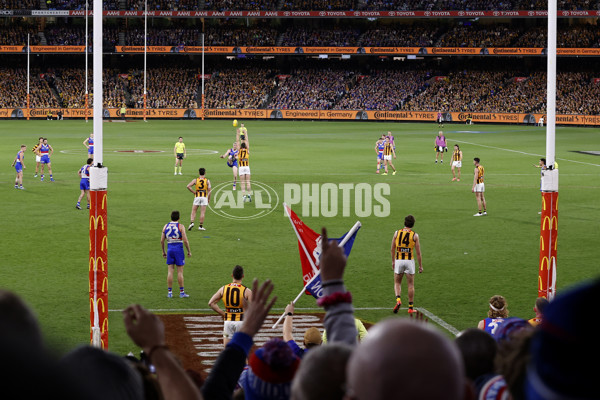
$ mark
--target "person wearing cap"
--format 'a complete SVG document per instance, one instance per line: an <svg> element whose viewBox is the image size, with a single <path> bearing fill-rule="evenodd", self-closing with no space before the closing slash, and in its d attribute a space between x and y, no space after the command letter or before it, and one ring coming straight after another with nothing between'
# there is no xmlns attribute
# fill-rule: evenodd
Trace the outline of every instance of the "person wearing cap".
<svg viewBox="0 0 600 400"><path fill-rule="evenodd" d="M598 370L595 363L600 356L600 346L598 346L597 329L591 319L597 312L596 307L600 286L600 279L595 279L561 291L550 303L545 311L542 323L537 327L530 346L530 360L527 367L524 388L526 400L541 400L598 399Z"/></svg>
<svg viewBox="0 0 600 400"><path fill-rule="evenodd" d="M507 308L507 304L506 300L503 296L499 295L495 295L490 298L489 303L488 317L480 321L477 328L484 330L494 336L495 331L498 329L499 325L503 323L506 318L508 318L509 312Z"/></svg>
<svg viewBox="0 0 600 400"><path fill-rule="evenodd" d="M244 394L246 400L286 400L290 398L292 381L297 370L300 364L300 358L296 356L290 346L284 341L278 338L272 338L250 356L249 363L249 368L243 371L240 377L239 383L243 390Z"/></svg>
<svg viewBox="0 0 600 400"><path fill-rule="evenodd" d="M293 329L293 325L294 303L292 302L286 306L285 313L285 317L283 327L283 339L290 347L298 358L302 358L305 352L316 346L318 346L322 344L321 334L318 328L314 327L310 327L305 331L303 343L304 349L301 348L295 341L292 333Z"/></svg>

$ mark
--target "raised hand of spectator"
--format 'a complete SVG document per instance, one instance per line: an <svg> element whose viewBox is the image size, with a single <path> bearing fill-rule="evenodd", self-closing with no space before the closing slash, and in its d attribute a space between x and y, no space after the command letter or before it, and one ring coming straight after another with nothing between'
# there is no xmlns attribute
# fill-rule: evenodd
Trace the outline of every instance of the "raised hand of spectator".
<svg viewBox="0 0 600 400"><path fill-rule="evenodd" d="M290 303L286 305L285 310L286 316L287 314L288 313L294 313L294 302L290 302Z"/></svg>
<svg viewBox="0 0 600 400"><path fill-rule="evenodd" d="M170 352L165 344L165 338L164 325L158 317L139 305L130 305L123 312L125 328L128 334L135 344L142 348L156 369L158 381L165 400L190 400L203 398L196 386L174 355Z"/></svg>
<svg viewBox="0 0 600 400"><path fill-rule="evenodd" d="M346 264L346 258L341 248L334 244L330 244L328 240L326 228L322 228L322 252L320 262L321 279L323 282L331 280L343 279L343 276Z"/></svg>
<svg viewBox="0 0 600 400"><path fill-rule="evenodd" d="M164 326L161 320L156 316L138 304L128 306L123 312L124 321L127 333L136 345L140 347L148 354L155 346L165 346L165 339Z"/></svg>

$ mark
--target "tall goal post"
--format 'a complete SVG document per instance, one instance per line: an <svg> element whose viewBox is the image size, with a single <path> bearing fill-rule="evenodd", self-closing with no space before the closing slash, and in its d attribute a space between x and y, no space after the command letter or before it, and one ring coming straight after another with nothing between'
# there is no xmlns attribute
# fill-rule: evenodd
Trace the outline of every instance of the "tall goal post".
<svg viewBox="0 0 600 400"><path fill-rule="evenodd" d="M542 171L541 183L542 203L540 233L540 247L538 277L538 297L544 297L551 301L556 293L557 265L558 203L558 170L555 160L555 136L556 114L556 66L557 10L557 0L548 0L548 44L547 67L547 103L546 146L546 169Z"/></svg>
<svg viewBox="0 0 600 400"><path fill-rule="evenodd" d="M93 346L108 350L108 286L107 257L108 253L107 228L107 190L108 174L107 169L103 164L103 101L102 78L103 65L102 44L102 0L93 0L93 119L94 141L94 161L90 170L90 192L91 200L89 218L89 288L90 320L90 341Z"/></svg>

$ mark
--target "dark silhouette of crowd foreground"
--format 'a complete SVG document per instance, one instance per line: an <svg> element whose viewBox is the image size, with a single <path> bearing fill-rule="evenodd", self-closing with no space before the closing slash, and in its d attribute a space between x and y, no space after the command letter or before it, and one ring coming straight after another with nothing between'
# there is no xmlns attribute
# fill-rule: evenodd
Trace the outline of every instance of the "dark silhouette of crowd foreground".
<svg viewBox="0 0 600 400"><path fill-rule="evenodd" d="M544 308L537 325L519 318L507 318L492 334L471 327L452 340L422 318L394 318L380 321L371 328L365 340L358 343L351 295L343 282L346 258L338 246L329 244L324 230L323 251L320 264L325 296L318 301L325 309L324 323L328 338L327 344L313 346L299 357L277 332L261 347L251 353L254 338L277 299L270 279L261 284L255 279L252 285L253 298L246 306L243 324L223 350L204 381L194 372L186 371L166 345L164 326L158 317L139 305L131 305L123 311L124 325L131 340L144 351L147 363L130 356L124 357L89 346L81 346L59 357L45 345L34 312L14 293L0 289L0 352L2 356L3 398L122 399L283 399L304 400L340 399L355 400L424 399L454 400L484 398L489 399L597 399L596 368L587 365L600 357L600 352L589 317L594 315L594 305L600 291L600 280L585 282L562 292ZM489 307L498 308L497 298Z"/></svg>

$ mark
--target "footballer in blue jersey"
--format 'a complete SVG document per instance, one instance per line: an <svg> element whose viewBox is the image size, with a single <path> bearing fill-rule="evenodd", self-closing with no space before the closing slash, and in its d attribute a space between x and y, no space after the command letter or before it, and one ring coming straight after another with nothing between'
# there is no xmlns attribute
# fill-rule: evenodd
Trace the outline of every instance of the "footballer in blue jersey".
<svg viewBox="0 0 600 400"><path fill-rule="evenodd" d="M91 201L90 190L90 168L93 161L93 158L88 158L87 163L80 168L78 172L80 179L80 189L81 193L76 204L76 209L82 210L80 203L83 197L86 196L87 200L87 207L89 210Z"/></svg>
<svg viewBox="0 0 600 400"><path fill-rule="evenodd" d="M94 134L90 132L90 136L83 141L84 147L85 145L88 151L88 157L93 159L94 151Z"/></svg>
<svg viewBox="0 0 600 400"><path fill-rule="evenodd" d="M22 182L23 180L23 169L26 169L24 162L24 156L26 148L26 145L21 145L20 149L16 155L12 165L15 169L16 173L15 184L15 189L24 189Z"/></svg>
<svg viewBox="0 0 600 400"><path fill-rule="evenodd" d="M385 137L383 134L376 142L375 149L377 157L377 166L376 173L379 174L380 169L383 158L383 153L385 146Z"/></svg>
<svg viewBox="0 0 600 400"><path fill-rule="evenodd" d="M41 164L41 181L44 181L44 166L47 165L51 181L54 181L52 173L51 164L50 158L53 153L53 149L51 145L48 144L48 139L44 137L43 141L38 150L41 158L40 162Z"/></svg>
<svg viewBox="0 0 600 400"><path fill-rule="evenodd" d="M239 151L237 142L234 142L232 148L228 149L226 153L219 157L222 158L227 158L227 165L232 168L233 176L233 190L236 190L236 185L238 174L238 155Z"/></svg>
<svg viewBox="0 0 600 400"><path fill-rule="evenodd" d="M161 248L168 267L167 283L168 287L168 292L167 297L172 298L173 275L175 267L177 267L177 277L180 290L179 298L186 298L190 296L184 291L184 281L183 270L185 263L185 259L183 247L185 245L187 252L187 256L190 257L191 253L189 242L183 225L179 223L180 215L179 211L173 211L171 214L171 222L167 223L163 228L161 238ZM164 244L167 240L167 252L165 252Z"/></svg>

